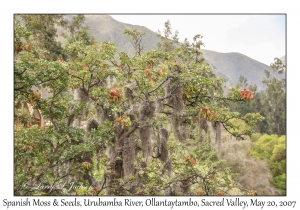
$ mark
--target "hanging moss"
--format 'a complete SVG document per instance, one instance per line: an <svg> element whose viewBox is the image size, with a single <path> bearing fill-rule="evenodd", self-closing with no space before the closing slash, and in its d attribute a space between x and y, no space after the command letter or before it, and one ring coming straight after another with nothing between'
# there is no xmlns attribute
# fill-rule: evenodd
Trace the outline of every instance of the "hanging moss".
<svg viewBox="0 0 300 210"><path fill-rule="evenodd" d="M108 175L106 182L107 187L106 189L106 193L109 195L119 195L123 193L118 190L119 189L118 182L119 184L118 179L123 178L123 166L122 151L120 150L116 151L113 151L115 155L111 157L111 158L108 164L107 165L106 171L110 171L110 173Z"/></svg>
<svg viewBox="0 0 300 210"><path fill-rule="evenodd" d="M170 104L173 108L172 116L171 117L171 121L172 127L175 137L176 138L181 141L184 141L186 138L185 128L184 127L182 117L184 106L184 102L182 97L183 93L183 91L180 83L177 82L179 81L171 81L170 86L172 86L172 88L169 88L169 93L167 94L172 94L172 96L170 100L169 101L169 106Z"/></svg>
<svg viewBox="0 0 300 210"><path fill-rule="evenodd" d="M108 88L110 88L114 86L116 82L116 77L113 75L109 75L106 79L106 83Z"/></svg>
<svg viewBox="0 0 300 210"><path fill-rule="evenodd" d="M221 152L221 123L217 121L217 123L216 121L214 125L215 131L215 143L217 146L218 153L218 157L220 158Z"/></svg>
<svg viewBox="0 0 300 210"><path fill-rule="evenodd" d="M188 194L188 193L190 189L189 181L185 180L181 181L180 185L181 191L184 195Z"/></svg>
<svg viewBox="0 0 300 210"><path fill-rule="evenodd" d="M77 89L76 89L74 93L74 97L77 102L87 102L89 101L88 90L87 92L86 88L82 87Z"/></svg>
<svg viewBox="0 0 300 210"><path fill-rule="evenodd" d="M168 159L162 167L162 174L165 174L167 172L169 177L171 177L172 167L172 160L170 159Z"/></svg>
<svg viewBox="0 0 300 210"><path fill-rule="evenodd" d="M133 175L134 169L134 163L136 154L135 153L136 147L135 142L134 140L130 138L126 138L124 141L123 149L122 154L123 163L124 177L126 177L132 175Z"/></svg>
<svg viewBox="0 0 300 210"><path fill-rule="evenodd" d="M112 121L114 120L112 114L111 117L108 113L108 111L101 108L97 109L97 117L99 120L99 122L102 122L106 120Z"/></svg>
<svg viewBox="0 0 300 210"><path fill-rule="evenodd" d="M152 152L151 143L151 125L147 125L147 124L143 126L139 129L139 132L142 145L141 143L141 145L143 153L143 157L147 160L150 155L151 157ZM146 122L154 116L156 107L154 102L143 102L139 107L139 121L142 122Z"/></svg>
<svg viewBox="0 0 300 210"><path fill-rule="evenodd" d="M99 125L99 123L94 119L89 119L86 126L87 131L91 131L93 129L97 129Z"/></svg>
<svg viewBox="0 0 300 210"><path fill-rule="evenodd" d="M183 93L182 86L181 88L179 83L178 86L178 87L173 93L173 105L175 112L181 113L184 107L184 102L182 97ZM176 88L175 86L174 88Z"/></svg>
<svg viewBox="0 0 300 210"><path fill-rule="evenodd" d="M139 120L146 120L152 118L154 116L156 108L156 104L153 102L149 102L145 101L141 103L139 107Z"/></svg>
<svg viewBox="0 0 300 210"><path fill-rule="evenodd" d="M161 129L160 132L161 133L160 138L159 152L159 154L160 152L159 157L161 161L166 162L168 158L168 149L167 144L169 136L169 134L167 130L165 129Z"/></svg>
<svg viewBox="0 0 300 210"><path fill-rule="evenodd" d="M170 196L178 196L181 191L182 193L182 190L180 186L176 183L175 183L171 184L171 185L169 189L165 191L165 195Z"/></svg>
<svg viewBox="0 0 300 210"><path fill-rule="evenodd" d="M180 119L178 115L174 114L171 117L172 130L173 130L175 138L181 141L183 141L182 133L181 132L180 128L181 124L180 123Z"/></svg>
<svg viewBox="0 0 300 210"><path fill-rule="evenodd" d="M141 142L141 145L143 153L143 157L147 159L152 153L151 150L152 152L151 143L151 127L149 126L145 126L139 129L139 130Z"/></svg>
<svg viewBox="0 0 300 210"><path fill-rule="evenodd" d="M124 96L131 101L134 99L133 92L130 88L126 88L125 91L125 92Z"/></svg>
<svg viewBox="0 0 300 210"><path fill-rule="evenodd" d="M206 134L208 133L208 127L209 129L207 121L205 119L201 118L200 117L199 124L200 128L202 131L203 129Z"/></svg>

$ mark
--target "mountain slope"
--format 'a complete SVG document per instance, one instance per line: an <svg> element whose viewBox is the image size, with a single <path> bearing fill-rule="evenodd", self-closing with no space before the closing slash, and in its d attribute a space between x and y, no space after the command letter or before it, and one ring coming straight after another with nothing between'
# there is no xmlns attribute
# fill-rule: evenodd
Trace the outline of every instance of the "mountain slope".
<svg viewBox="0 0 300 210"><path fill-rule="evenodd" d="M271 67L257 61L242 54L238 53L221 53L204 49L200 51L202 51L204 58L208 60L219 70L228 77L235 85L238 81L241 74L248 79L248 84L257 84L258 90L263 89L263 85L262 80L265 76L264 71L266 69L272 73Z"/></svg>
<svg viewBox="0 0 300 210"><path fill-rule="evenodd" d="M224 78L227 86L228 87L234 86L238 81L240 75L242 75L248 79L248 84L256 84L259 90L264 88L262 81L265 77L264 70L269 70L272 76L272 69L268 66L244 55L239 53L220 53L209 50L202 50L203 56L212 67L217 75ZM136 29L145 33L144 37L142 41L142 46L144 46L144 52L151 50L157 49L157 43L161 40L156 33L143 26L133 25L120 22L107 15L85 15L86 19L85 24L89 27L89 31L93 34L96 40L100 42L105 41L109 41L114 43L118 46L118 50L132 52L134 50L129 37L123 34L125 29Z"/></svg>
<svg viewBox="0 0 300 210"><path fill-rule="evenodd" d="M160 40L156 33L153 32L144 26L132 25L120 22L114 19L108 15L85 15L86 19L85 24L89 26L89 30L94 36L96 40L100 42L103 41L108 41L112 42L116 44L119 50L132 52L134 49L130 41L129 37L123 34L124 30L128 29L133 30L131 29L136 29L145 33L144 37L142 41L142 46L144 46L144 51L148 51L151 50L156 49L156 45Z"/></svg>

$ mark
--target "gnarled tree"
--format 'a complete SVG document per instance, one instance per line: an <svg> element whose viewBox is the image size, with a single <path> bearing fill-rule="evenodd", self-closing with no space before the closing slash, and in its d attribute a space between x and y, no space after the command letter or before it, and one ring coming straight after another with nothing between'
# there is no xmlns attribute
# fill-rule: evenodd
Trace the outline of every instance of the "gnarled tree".
<svg viewBox="0 0 300 210"><path fill-rule="evenodd" d="M45 61L27 52L21 53L16 61L15 74L20 74L28 68L36 68L42 64L49 69L49 74L60 75L48 81L43 80L42 85L50 90L51 97L37 101L36 107L42 111L44 117L49 119L53 123L48 129L33 127L26 131L22 128L16 128L15 149L16 174L24 174L15 180L15 192L21 194L42 194L39 190L31 192L21 185L28 182L32 187L36 181L48 185L53 185L67 180L91 186L89 190L84 189L68 191L64 188L51 193L61 194L98 195L193 195L197 193L196 188L202 187L205 194L212 195L220 191L225 194L230 188L227 181L228 173L204 139L194 144L198 151L192 152L187 145L191 140L200 140L192 135L199 126L199 118L202 126L210 120L217 128L216 139L221 148L221 125L233 135L241 138L251 132L238 133L230 119L241 118L250 125L260 119L260 115L250 114L241 116L237 113L229 112L226 106L228 101L250 101L251 97L233 89L230 99L223 96L222 80L216 77L209 66L201 56L200 48L203 44L200 35L195 36L191 45L187 42L180 45L176 33L172 42L167 37L172 37L170 27L165 32L168 36L164 37L159 49L142 53L141 39L143 34L135 30L125 32L131 36L137 52L132 56L125 52L117 53L115 45L107 42L92 44L77 36L65 46L66 59L60 58L56 61ZM25 63L25 57L32 57L32 63ZM26 162L26 171L22 171L19 166ZM18 82L29 82L23 77L18 77ZM66 165L68 169L64 174L62 168ZM207 159L203 154L210 154ZM55 167L58 172L52 171ZM16 91L20 88L16 85Z"/></svg>

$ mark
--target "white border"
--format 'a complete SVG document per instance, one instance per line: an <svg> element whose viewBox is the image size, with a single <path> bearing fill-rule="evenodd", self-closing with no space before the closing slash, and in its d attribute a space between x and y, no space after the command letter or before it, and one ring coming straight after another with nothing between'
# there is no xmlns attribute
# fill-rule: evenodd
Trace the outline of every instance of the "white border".
<svg viewBox="0 0 300 210"><path fill-rule="evenodd" d="M2 73L1 82L1 117L0 126L1 130L0 163L1 171L0 188L0 206L3 207L3 199L16 200L25 199L25 197L13 197L13 89L13 28L13 14L16 13L138 13L234 13L287 13L287 91L287 152L287 197L258 197L259 200L274 200L278 202L281 200L295 200L298 202L295 209L299 208L300 203L298 190L300 186L299 177L299 141L297 129L299 129L298 115L299 99L298 101L299 91L297 85L299 82L299 54L298 49L300 45L299 40L299 13L296 1L287 1L287 2L275 0L271 1L252 0L242 1L238 0L230 1L219 0L191 1L178 2L174 1L159 1L155 0L149 1L83 1L78 4L73 1L25 1L1 1L0 6L1 10L0 14L1 28L1 69ZM45 200L62 199L73 200L75 197L36 197ZM137 200L145 200L150 197L128 197ZM75 207L58 207L55 209L70 209ZM176 197L182 201L187 199L187 197ZM205 199L215 200L215 197L209 197ZM171 200L177 199L173 197L165 197ZM111 207L106 209L115 209L118 207ZM26 207L22 209L30 209L33 207ZM246 208L249 209L261 209L259 208ZM110 199L113 197L106 197L105 199ZM246 197L244 200L251 199ZM277 209L286 209L277 207ZM84 198L76 198L82 200ZM203 207L200 209L207 209Z"/></svg>

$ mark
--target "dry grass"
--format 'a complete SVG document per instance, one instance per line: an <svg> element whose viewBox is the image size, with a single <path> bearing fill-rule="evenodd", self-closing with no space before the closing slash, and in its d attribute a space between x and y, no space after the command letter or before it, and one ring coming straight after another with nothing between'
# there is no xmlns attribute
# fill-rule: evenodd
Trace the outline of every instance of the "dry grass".
<svg viewBox="0 0 300 210"><path fill-rule="evenodd" d="M224 142L224 138L222 144L221 158L225 160L227 165L231 168L233 172L238 174L236 180L246 189L252 190L256 190L259 195L280 195L279 190L272 186L271 181L272 178L270 170L268 167L266 162L262 161L256 159L250 155L251 144L250 140L239 141L234 138L228 138Z"/></svg>

